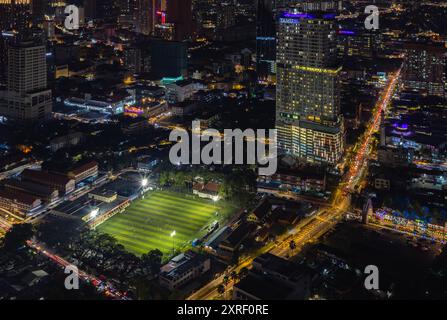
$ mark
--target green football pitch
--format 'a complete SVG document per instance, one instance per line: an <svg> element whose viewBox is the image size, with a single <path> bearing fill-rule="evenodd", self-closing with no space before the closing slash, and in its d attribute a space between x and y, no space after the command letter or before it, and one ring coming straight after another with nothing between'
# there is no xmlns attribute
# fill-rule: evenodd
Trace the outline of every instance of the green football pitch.
<svg viewBox="0 0 447 320"><path fill-rule="evenodd" d="M129 251L139 256L153 249L159 249L165 255L170 255L174 250L183 250L191 246L191 241L205 234L210 224L227 216L232 209L225 205L208 200L200 199L190 195L161 191L147 193L144 199L135 200L123 213L119 213L97 227L100 232L104 232L113 236ZM174 230L176 235L170 237Z"/></svg>

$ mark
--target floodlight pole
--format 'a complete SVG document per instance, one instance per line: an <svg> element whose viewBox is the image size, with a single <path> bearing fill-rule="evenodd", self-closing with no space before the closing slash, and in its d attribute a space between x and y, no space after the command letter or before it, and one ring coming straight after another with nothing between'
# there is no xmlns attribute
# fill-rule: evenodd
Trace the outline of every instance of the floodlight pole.
<svg viewBox="0 0 447 320"><path fill-rule="evenodd" d="M175 251L175 238L176 232L175 230L171 233L172 241L172 253L174 257Z"/></svg>

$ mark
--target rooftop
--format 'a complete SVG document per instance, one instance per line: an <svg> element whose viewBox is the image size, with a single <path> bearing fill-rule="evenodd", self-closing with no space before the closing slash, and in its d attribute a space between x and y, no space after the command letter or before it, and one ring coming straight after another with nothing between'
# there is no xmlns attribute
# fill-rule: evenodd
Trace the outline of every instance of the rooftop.
<svg viewBox="0 0 447 320"><path fill-rule="evenodd" d="M256 229L256 225L249 223L242 223L235 229L234 229L232 233L226 238L224 242L229 244L232 246L236 246L240 244L248 235Z"/></svg>
<svg viewBox="0 0 447 320"><path fill-rule="evenodd" d="M71 179L63 175L51 173L43 171L33 170L29 169L25 169L22 173L22 177L26 179L44 181L51 181L61 185L69 183Z"/></svg>
<svg viewBox="0 0 447 320"><path fill-rule="evenodd" d="M23 192L10 190L0 189L0 197L15 201L28 205L33 205L35 201L39 200L40 199L36 197Z"/></svg>
<svg viewBox="0 0 447 320"><path fill-rule="evenodd" d="M293 289L281 282L271 279L260 278L250 274L249 275L236 284L235 283L235 287L258 298L262 300L282 300L286 299L293 291Z"/></svg>
<svg viewBox="0 0 447 320"><path fill-rule="evenodd" d="M208 258L201 254L196 253L190 250L177 256L172 259L169 263L162 267L162 277L169 279L174 279L188 271L204 262Z"/></svg>
<svg viewBox="0 0 447 320"><path fill-rule="evenodd" d="M91 161L89 162L74 168L71 172L76 175L80 174L86 171L95 167L98 167L98 163L95 161Z"/></svg>

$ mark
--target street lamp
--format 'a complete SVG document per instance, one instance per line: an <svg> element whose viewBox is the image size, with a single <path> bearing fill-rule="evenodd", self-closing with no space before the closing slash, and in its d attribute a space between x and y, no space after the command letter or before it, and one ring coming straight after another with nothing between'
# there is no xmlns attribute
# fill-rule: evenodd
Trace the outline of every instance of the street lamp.
<svg viewBox="0 0 447 320"><path fill-rule="evenodd" d="M99 212L99 210L100 209L96 208L94 209L90 212L90 216L91 218L95 218Z"/></svg>
<svg viewBox="0 0 447 320"><path fill-rule="evenodd" d="M176 234L176 233L175 229L170 235L170 236L172 239L172 246L173 254L174 256L175 242L175 238L174 238Z"/></svg>

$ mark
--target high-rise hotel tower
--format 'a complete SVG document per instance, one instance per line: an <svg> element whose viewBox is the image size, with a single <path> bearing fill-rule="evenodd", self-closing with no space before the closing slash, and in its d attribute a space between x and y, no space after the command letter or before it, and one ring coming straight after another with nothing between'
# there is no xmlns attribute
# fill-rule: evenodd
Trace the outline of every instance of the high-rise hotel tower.
<svg viewBox="0 0 447 320"><path fill-rule="evenodd" d="M47 77L46 50L45 46L36 44L32 41L24 41L9 47L8 51L7 78L7 90L0 92L0 115L12 120L20 122L43 121L51 118L52 108L52 91L47 86Z"/></svg>
<svg viewBox="0 0 447 320"><path fill-rule="evenodd" d="M310 12L304 13L288 11L280 14L278 24L277 60L276 127L278 131L278 149L283 154L289 154L296 157L302 162L317 164L336 164L341 158L344 148L344 129L342 116L340 110L340 76L341 68L336 62L335 23L335 14L326 12Z"/></svg>

